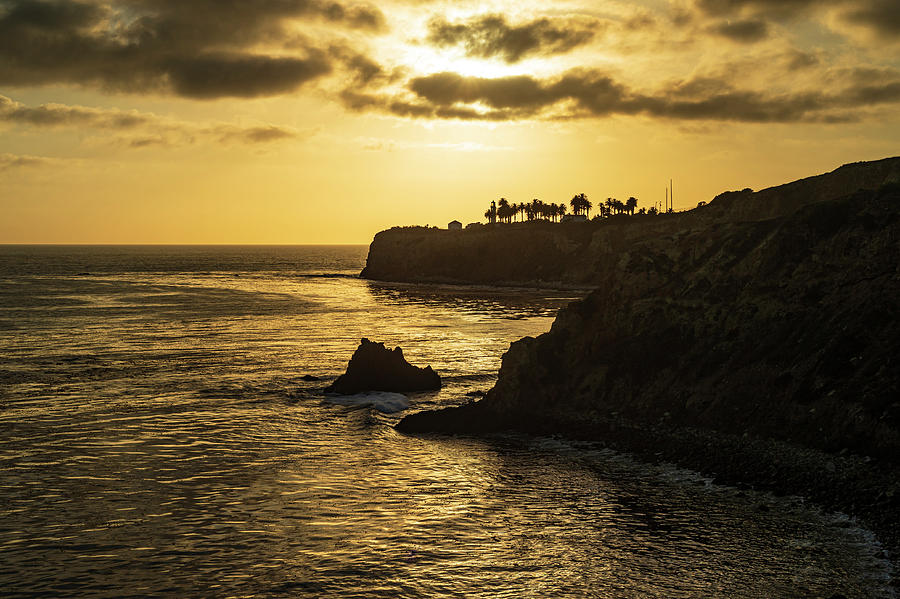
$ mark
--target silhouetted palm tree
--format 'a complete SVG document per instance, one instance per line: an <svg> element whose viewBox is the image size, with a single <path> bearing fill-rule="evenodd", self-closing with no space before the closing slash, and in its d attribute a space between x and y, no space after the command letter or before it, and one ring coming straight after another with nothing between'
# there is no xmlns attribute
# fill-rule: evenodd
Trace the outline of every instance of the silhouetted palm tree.
<svg viewBox="0 0 900 599"><path fill-rule="evenodd" d="M510 215L510 207L509 203L505 198L501 198L498 203L497 211L501 221L505 220L509 223Z"/></svg>
<svg viewBox="0 0 900 599"><path fill-rule="evenodd" d="M570 204L572 208L573 214L578 215L580 214L582 209L581 206L581 195L576 195L570 200Z"/></svg>
<svg viewBox="0 0 900 599"><path fill-rule="evenodd" d="M637 205L638 201L635 197L629 197L625 204L626 208L633 217L634 212Z"/></svg>
<svg viewBox="0 0 900 599"><path fill-rule="evenodd" d="M484 215L490 224L496 223L497 219L497 210L495 202L492 201L489 209L485 211Z"/></svg>
<svg viewBox="0 0 900 599"><path fill-rule="evenodd" d="M580 193L572 198L570 203L573 209L574 214L578 215L584 213L587 217L589 215L592 204L584 193Z"/></svg>

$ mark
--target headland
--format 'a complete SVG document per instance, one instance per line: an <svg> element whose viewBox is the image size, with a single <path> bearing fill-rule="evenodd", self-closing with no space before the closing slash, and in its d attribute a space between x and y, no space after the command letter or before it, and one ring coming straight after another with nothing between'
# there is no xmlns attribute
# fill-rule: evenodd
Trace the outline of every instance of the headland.
<svg viewBox="0 0 900 599"><path fill-rule="evenodd" d="M900 158L844 166L830 173L756 192L724 192L706 205L685 213L579 223L488 227L474 231L393 230L380 233L373 242L364 276L389 280L591 286L593 291L561 311L548 334L514 342L503 358L498 383L481 399L466 406L408 415L397 426L402 431L477 434L507 430L590 439L655 460L666 460L713 475L717 481L805 496L826 507L851 513L873 530L895 554L900 545L900 182Z"/></svg>

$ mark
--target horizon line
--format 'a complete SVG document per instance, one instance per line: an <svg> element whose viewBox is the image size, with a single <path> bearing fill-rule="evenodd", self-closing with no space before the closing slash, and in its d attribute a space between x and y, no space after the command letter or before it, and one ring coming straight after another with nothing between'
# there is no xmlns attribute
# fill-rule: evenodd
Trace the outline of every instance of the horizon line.
<svg viewBox="0 0 900 599"><path fill-rule="evenodd" d="M358 243L189 243L111 243L99 242L95 243L75 242L25 242L21 243L7 242L0 242L0 247L25 246L85 247L182 247L186 246L201 247L308 247L349 246L368 245L372 242Z"/></svg>

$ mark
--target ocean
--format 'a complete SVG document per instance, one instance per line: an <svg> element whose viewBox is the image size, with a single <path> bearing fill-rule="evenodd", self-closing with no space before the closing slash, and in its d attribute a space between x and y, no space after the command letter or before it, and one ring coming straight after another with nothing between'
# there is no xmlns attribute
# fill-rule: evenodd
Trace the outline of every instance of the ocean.
<svg viewBox="0 0 900 599"><path fill-rule="evenodd" d="M651 465L590 444L509 434L480 438L405 435L392 427L406 412L464 403L491 387L509 342L548 330L557 310L574 299L572 292L377 283L356 278L365 261L366 246L227 247L223 246L0 246L0 594L4 597L610 597L893 597L890 566L872 535L841 514L825 513L801 500L730 488L669 465ZM439 392L328 397L322 389L341 373L362 337L402 347L409 362L438 370L445 385Z"/></svg>

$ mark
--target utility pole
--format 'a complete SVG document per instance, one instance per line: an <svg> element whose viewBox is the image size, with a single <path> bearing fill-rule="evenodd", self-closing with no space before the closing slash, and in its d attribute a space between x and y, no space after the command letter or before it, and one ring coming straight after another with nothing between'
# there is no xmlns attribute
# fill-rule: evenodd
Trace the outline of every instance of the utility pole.
<svg viewBox="0 0 900 599"><path fill-rule="evenodd" d="M670 210L674 212L674 194L673 181L674 180L670 179L670 189L669 193L670 203Z"/></svg>

